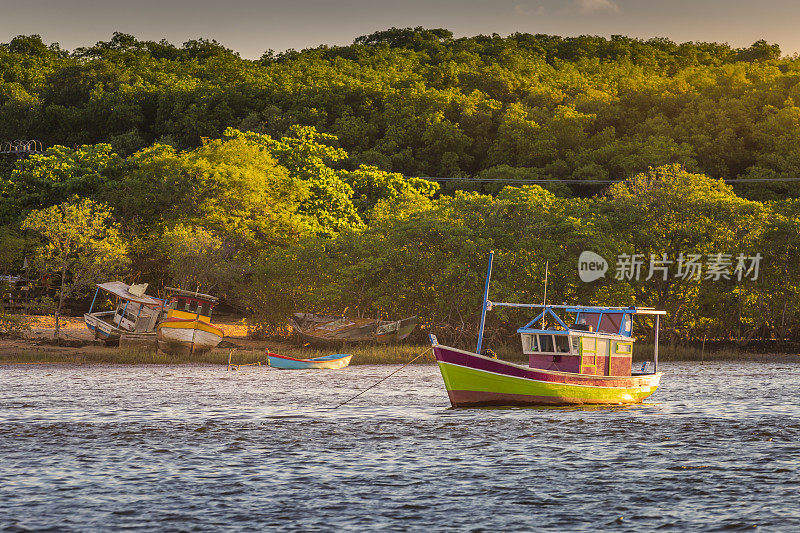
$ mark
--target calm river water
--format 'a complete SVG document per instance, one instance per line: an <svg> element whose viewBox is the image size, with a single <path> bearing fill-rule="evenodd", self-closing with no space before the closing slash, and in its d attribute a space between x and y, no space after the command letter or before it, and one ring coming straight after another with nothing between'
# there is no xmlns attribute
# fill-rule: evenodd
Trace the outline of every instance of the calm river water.
<svg viewBox="0 0 800 533"><path fill-rule="evenodd" d="M259 367L232 372L213 366L0 366L0 531L162 530L320 531L407 530L507 531L624 530L800 530L800 365L767 363L664 364L661 389L646 404L625 408L579 409L451 409L436 366L410 366L354 401L336 410L327 409L377 381L397 366L355 366L339 371L281 371Z"/></svg>

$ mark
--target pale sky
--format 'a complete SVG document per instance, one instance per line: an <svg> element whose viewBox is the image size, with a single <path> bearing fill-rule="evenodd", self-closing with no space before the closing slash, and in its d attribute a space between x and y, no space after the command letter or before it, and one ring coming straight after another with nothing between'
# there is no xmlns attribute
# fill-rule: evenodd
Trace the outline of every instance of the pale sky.
<svg viewBox="0 0 800 533"><path fill-rule="evenodd" d="M7 42L19 34L40 34L46 42L59 42L63 48L72 49L109 39L116 30L147 40L166 39L179 46L186 40L203 37L216 40L247 58L257 58L267 49L278 51L314 47L320 44L347 45L356 37L392 27L442 27L453 31L456 37L496 33L504 36L516 32L541 33L569 36L588 34L608 37L613 34L644 38L667 37L677 42L692 41L728 42L735 47L747 46L760 39L779 44L784 55L800 52L800 1L796 0L457 0L295 0L289 1L251 0L0 0L0 42Z"/></svg>

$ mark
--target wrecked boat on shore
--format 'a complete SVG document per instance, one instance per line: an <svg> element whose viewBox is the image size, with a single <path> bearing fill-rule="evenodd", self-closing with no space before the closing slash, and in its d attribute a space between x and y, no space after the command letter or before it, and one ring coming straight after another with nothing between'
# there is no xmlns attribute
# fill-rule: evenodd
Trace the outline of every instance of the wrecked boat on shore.
<svg viewBox="0 0 800 533"><path fill-rule="evenodd" d="M145 294L148 284L130 285L117 281L97 284L96 292L89 310L84 316L84 322L96 339L102 340L108 344L116 344L127 337L136 338L138 342L155 343L156 327L165 312L165 301ZM97 297L101 290L116 298L116 305L114 310L93 312Z"/></svg>
<svg viewBox="0 0 800 533"><path fill-rule="evenodd" d="M395 321L367 318L355 318L307 313L295 313L292 318L291 323L294 330L299 336L302 343L309 343L315 345L322 345L377 342L383 344L399 342L407 338L417 325L417 317L413 316L400 320Z"/></svg>

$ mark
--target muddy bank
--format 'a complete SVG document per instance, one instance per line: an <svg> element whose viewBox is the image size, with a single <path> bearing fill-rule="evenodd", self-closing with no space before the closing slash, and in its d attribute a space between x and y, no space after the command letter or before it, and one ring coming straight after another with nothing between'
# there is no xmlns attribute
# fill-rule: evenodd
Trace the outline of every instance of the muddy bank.
<svg viewBox="0 0 800 533"><path fill-rule="evenodd" d="M215 320L214 324L222 328L225 334L224 339L215 350L199 356L171 356L160 352L136 350L128 347L107 346L101 341L96 340L86 327L81 317L65 317L61 323L61 341L54 343L54 322L52 317L32 316L30 320L31 329L20 339L0 339L0 364L28 364L63 363L90 364L94 363L113 364L173 364L180 363L195 364L199 363L227 365L229 360L235 364L248 364L266 360L265 350L295 357L307 358L341 352L354 354L351 364L388 364L405 363L423 351L429 350L429 346L407 345L367 345L321 348L316 348L272 340L261 340L249 338L246 324L239 318ZM422 363L433 363L433 356L427 355L418 360Z"/></svg>
<svg viewBox="0 0 800 533"><path fill-rule="evenodd" d="M377 345L373 344L323 348L296 345L288 341L262 340L249 338L246 324L239 318L222 318L213 322L224 330L225 338L215 350L201 356L183 357L106 345L96 340L79 317L66 317L61 320L61 340L57 345L53 342L54 324L52 317L32 316L30 320L31 329L21 339L0 339L0 363L28 364L43 363L168 364L183 363L192 364L201 363L226 365L229 359L237 365L265 361L265 350L295 357L307 358L336 353L350 353L354 355L351 364L403 364L430 347L426 345L403 344L397 345ZM767 345L763 351L753 351L749 349L736 349L728 344L717 346L708 343L705 348L662 345L660 350L660 361L737 361L800 362L800 354L772 349ZM512 344L495 349L500 358L520 360L518 345ZM639 361L652 359L652 345L636 343L633 359ZM432 356L428 354L418 360L419 363L434 363Z"/></svg>

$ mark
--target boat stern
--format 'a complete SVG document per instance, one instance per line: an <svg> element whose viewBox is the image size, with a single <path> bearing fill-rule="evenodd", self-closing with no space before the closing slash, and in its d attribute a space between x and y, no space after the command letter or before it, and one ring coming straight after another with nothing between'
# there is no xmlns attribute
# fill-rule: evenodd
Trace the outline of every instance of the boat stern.
<svg viewBox="0 0 800 533"><path fill-rule="evenodd" d="M172 355L199 355L212 350L221 342L224 334L222 330L204 321L198 320L188 320L176 318L168 318L157 326L158 349Z"/></svg>

